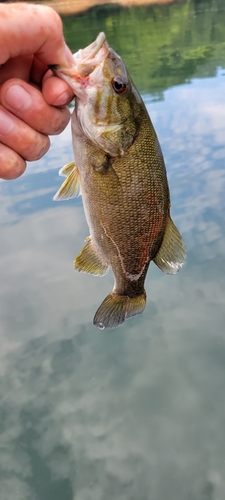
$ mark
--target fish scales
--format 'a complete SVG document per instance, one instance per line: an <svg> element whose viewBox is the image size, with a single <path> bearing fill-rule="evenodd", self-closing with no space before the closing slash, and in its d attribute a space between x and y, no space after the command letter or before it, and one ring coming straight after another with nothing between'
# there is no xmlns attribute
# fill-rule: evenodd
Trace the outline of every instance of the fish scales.
<svg viewBox="0 0 225 500"><path fill-rule="evenodd" d="M85 213L90 232L86 245L74 261L75 269L97 275L104 275L111 266L114 276L114 287L98 309L94 318L94 324L100 328L112 328L118 326L130 317L140 313L145 309L146 297L144 282L149 265L152 260L166 273L175 274L183 265L186 253L185 245L179 232L170 217L170 198L165 166L159 143L149 116L142 100L129 75L121 58L109 46L102 32L92 44L74 55L74 66L70 68L54 68L55 73L70 84L76 97L75 107L72 117L72 132L74 151L74 163L62 168L60 172L66 179L56 194L54 199L65 199L76 195L78 183L82 196Z"/></svg>
<svg viewBox="0 0 225 500"><path fill-rule="evenodd" d="M92 171L93 175L89 179L92 184L87 183L86 172L90 171L85 169L85 176L82 183L85 200L84 206L89 206L89 212L94 211L94 218L103 222L106 233L111 236L114 242L120 250L126 272L130 275L139 274L143 268L143 255L146 264L149 253L151 259L156 251L155 246L161 242L150 236L157 235L165 222L166 214L165 206L168 202L165 192L166 180L165 171L161 169L155 169L154 177L148 175L149 165L149 156L151 159L151 148L155 158L158 152L158 161L160 165L161 157L156 138L154 134L146 139L145 135L146 123L142 120L139 132L140 142L135 141L121 158L112 159L107 169L103 170L104 182L103 186L102 177L98 172ZM138 174L137 169L140 164L140 148L142 151L141 168ZM95 158L98 153L97 149L90 155ZM155 213L156 201L158 205L157 213ZM132 165L132 168L126 169L127 165ZM146 120L149 126L149 119L147 115ZM141 247L145 252L140 252ZM157 158L154 163L157 165ZM161 194L159 190L161 186Z"/></svg>

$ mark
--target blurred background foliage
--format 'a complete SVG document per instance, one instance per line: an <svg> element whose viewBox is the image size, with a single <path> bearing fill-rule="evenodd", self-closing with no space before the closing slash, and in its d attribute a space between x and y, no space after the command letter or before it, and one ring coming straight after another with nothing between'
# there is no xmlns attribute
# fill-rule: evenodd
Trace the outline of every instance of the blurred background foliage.
<svg viewBox="0 0 225 500"><path fill-rule="evenodd" d="M142 93L152 93L157 98L162 97L162 93L166 88L189 81L192 77L203 77L214 76L218 67L225 67L225 0L189 0L163 6L144 6L124 8L117 5L107 4L95 7L86 12L77 15L63 16L64 30L67 43L74 52L92 42L100 31L105 31L109 43L123 59L137 86Z"/></svg>

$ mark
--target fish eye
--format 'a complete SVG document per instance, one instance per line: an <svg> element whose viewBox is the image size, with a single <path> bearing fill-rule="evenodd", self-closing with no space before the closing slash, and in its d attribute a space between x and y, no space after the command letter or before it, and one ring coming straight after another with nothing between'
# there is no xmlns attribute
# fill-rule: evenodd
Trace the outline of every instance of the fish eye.
<svg viewBox="0 0 225 500"><path fill-rule="evenodd" d="M116 93L119 94L124 94L127 88L127 83L119 77L115 77L112 81L112 86Z"/></svg>

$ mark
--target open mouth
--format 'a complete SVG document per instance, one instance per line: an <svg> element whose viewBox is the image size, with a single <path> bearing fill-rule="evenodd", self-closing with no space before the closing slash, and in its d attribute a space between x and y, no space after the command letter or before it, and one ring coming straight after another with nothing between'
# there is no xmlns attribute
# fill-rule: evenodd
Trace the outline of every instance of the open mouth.
<svg viewBox="0 0 225 500"><path fill-rule="evenodd" d="M102 63L107 56L109 47L104 33L102 31L97 37L95 41L83 49L78 50L74 55L74 63L72 67L66 68L61 67L57 65L52 65L48 67L53 71L53 73L67 81L71 85L71 78L78 80L86 77L91 74L98 65Z"/></svg>

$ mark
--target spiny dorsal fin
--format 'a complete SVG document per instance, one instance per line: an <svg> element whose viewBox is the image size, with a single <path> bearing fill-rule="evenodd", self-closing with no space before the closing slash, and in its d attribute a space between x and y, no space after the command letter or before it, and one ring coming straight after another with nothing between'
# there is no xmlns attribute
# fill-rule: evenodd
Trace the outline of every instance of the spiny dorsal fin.
<svg viewBox="0 0 225 500"><path fill-rule="evenodd" d="M138 314L141 314L145 308L146 300L146 296L145 292L142 294L135 297L123 296L116 293L112 291L104 300L96 312L94 317L93 324L100 329L110 328L114 328L119 326L127 319Z"/></svg>
<svg viewBox="0 0 225 500"><path fill-rule="evenodd" d="M59 174L60 176L64 176L67 177L75 167L75 162L73 161L65 165L59 170Z"/></svg>
<svg viewBox="0 0 225 500"><path fill-rule="evenodd" d="M102 276L106 274L108 270L108 266L107 265L96 252L92 245L92 242L89 236L88 242L81 251L74 261L74 267L77 271L89 273L98 276Z"/></svg>
<svg viewBox="0 0 225 500"><path fill-rule="evenodd" d="M154 259L154 263L164 272L168 274L176 274L180 269L183 265L185 260L186 254L186 247L184 242L178 230L169 216L163 240L158 252Z"/></svg>
<svg viewBox="0 0 225 500"><path fill-rule="evenodd" d="M78 170L73 161L72 163L65 166L62 170L65 169L63 174L64 175L68 175L65 173L66 171L66 167L70 168L70 172L58 191L55 195L53 199L54 201L65 200L75 197L79 195L79 177ZM73 163L73 168L72 166Z"/></svg>

